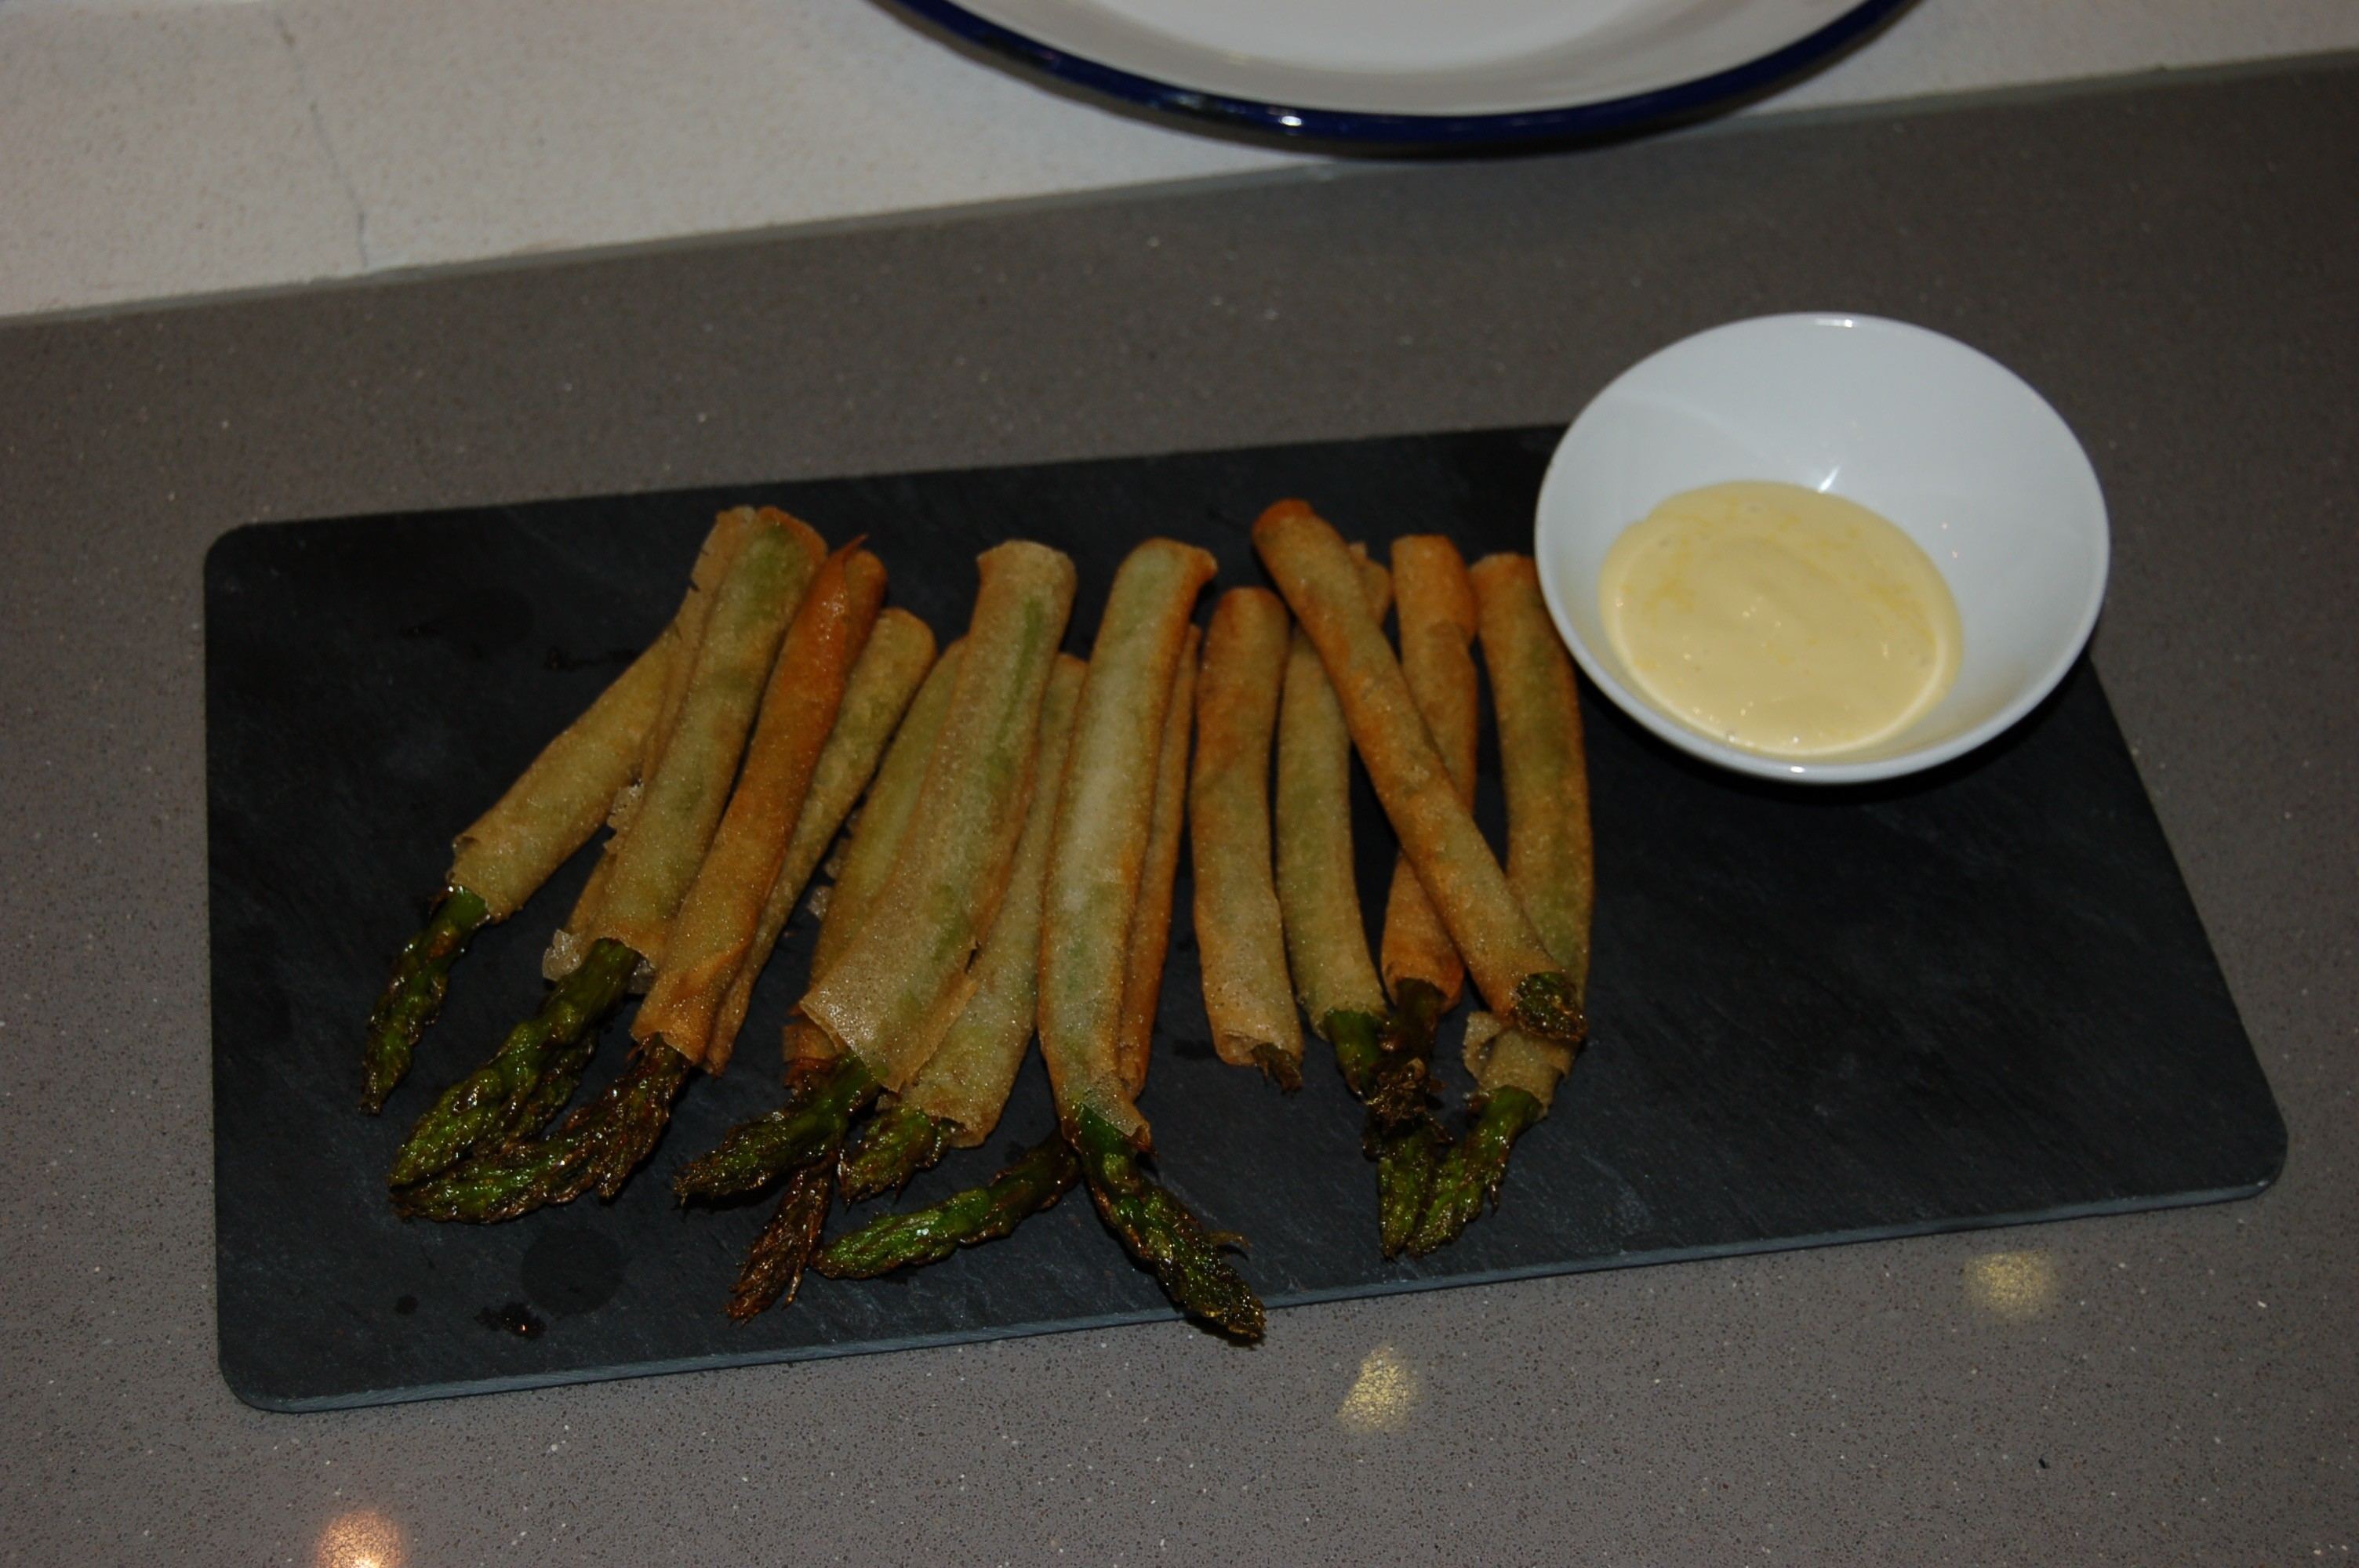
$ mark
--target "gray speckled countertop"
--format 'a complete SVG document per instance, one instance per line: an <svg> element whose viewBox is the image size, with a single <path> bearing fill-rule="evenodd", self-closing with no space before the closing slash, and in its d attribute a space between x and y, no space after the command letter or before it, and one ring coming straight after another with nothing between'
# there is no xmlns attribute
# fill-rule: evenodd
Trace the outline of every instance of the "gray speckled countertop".
<svg viewBox="0 0 2359 1568"><path fill-rule="evenodd" d="M29 1563L1320 1561L2333 1563L2359 1545L2359 1175L2350 1149L2359 994L2359 70L2335 65L2042 99L1721 130L1571 157L1370 171L0 330L0 1559ZM2209 1209L1474 1289L1283 1313L1254 1353L1174 1325L299 1418L239 1406L213 1370L199 568L207 543L240 521L686 484L1565 418L1629 360L1718 319L1830 304L1915 319L1987 348L2045 390L2090 446L2114 510L2115 574L2096 657L2290 1125L2286 1175L2259 1201Z"/></svg>

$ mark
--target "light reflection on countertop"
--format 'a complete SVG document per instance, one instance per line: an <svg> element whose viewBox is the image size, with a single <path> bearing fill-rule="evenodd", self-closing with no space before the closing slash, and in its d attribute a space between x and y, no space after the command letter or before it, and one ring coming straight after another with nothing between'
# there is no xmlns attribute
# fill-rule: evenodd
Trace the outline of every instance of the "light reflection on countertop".
<svg viewBox="0 0 2359 1568"><path fill-rule="evenodd" d="M2059 1294L2058 1272L2052 1258L2044 1249L1986 1252L1969 1259L1962 1270L1967 1306L1978 1314L2007 1322L2023 1322L2038 1317L2053 1305Z"/></svg>
<svg viewBox="0 0 2359 1568"><path fill-rule="evenodd" d="M1389 1343L1378 1345L1367 1353L1352 1385L1336 1411L1336 1421L1348 1431L1371 1433L1402 1431L1408 1427L1419 1394L1419 1381L1415 1368Z"/></svg>
<svg viewBox="0 0 2359 1568"><path fill-rule="evenodd" d="M314 1553L316 1568L402 1568L407 1560L402 1530L390 1517L375 1509L363 1509L345 1512L330 1520L319 1536Z"/></svg>

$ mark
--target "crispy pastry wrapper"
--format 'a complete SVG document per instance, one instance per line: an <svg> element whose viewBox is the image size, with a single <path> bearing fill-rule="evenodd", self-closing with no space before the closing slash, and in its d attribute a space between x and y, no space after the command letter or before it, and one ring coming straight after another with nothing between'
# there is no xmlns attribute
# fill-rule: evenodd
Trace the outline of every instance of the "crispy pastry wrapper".
<svg viewBox="0 0 2359 1568"><path fill-rule="evenodd" d="M1040 958L1039 1035L1061 1117L1069 1124L1089 1108L1142 1146L1147 1140L1147 1125L1130 1100L1117 1054L1132 919L1144 871L1167 710L1197 596L1217 569L1209 552L1159 537L1136 547L1118 568L1098 631L1077 713L1048 871Z"/></svg>
<svg viewBox="0 0 2359 1568"><path fill-rule="evenodd" d="M1177 867L1186 825L1190 751L1201 635L1192 624L1188 628L1175 672L1159 749L1149 835L1126 945L1123 1006L1117 1027L1116 1062L1125 1092L1134 1102L1143 1089L1148 1071L1171 926Z"/></svg>
<svg viewBox="0 0 2359 1568"><path fill-rule="evenodd" d="M743 506L720 513L701 545L681 604L657 641L665 653L666 671L652 719L641 734L631 776L614 793L604 818L613 831L569 915L549 941L542 960L543 976L553 983L572 971L589 947L597 910L613 871L620 838L669 740L697 654L715 593L745 539L760 525L760 514Z"/></svg>
<svg viewBox="0 0 2359 1568"><path fill-rule="evenodd" d="M1196 744L1189 802L1194 922L1206 1010L1217 1054L1231 1065L1263 1068L1283 1080L1299 1081L1302 1039L1288 969L1280 912L1273 877L1268 778L1273 736L1288 655L1290 621L1279 597L1258 587L1240 587L1221 596L1204 637L1196 693Z"/></svg>
<svg viewBox="0 0 2359 1568"><path fill-rule="evenodd" d="M658 719L646 734L637 775L640 784L653 776L675 730L719 589L748 540L765 527L782 525L787 515L774 510L740 507L719 514L691 568L690 587L667 634L675 640L679 656L668 675ZM618 831L626 825L636 806L641 790L634 788L617 799L611 820Z"/></svg>
<svg viewBox="0 0 2359 1568"><path fill-rule="evenodd" d="M644 737L656 719L674 647L669 637L659 637L622 673L579 718L550 741L495 804L456 838L447 883L472 892L484 901L491 921L504 920L516 912L605 821L614 798L635 781Z"/></svg>
<svg viewBox="0 0 2359 1568"><path fill-rule="evenodd" d="M999 546L980 557L982 579L946 719L933 747L915 815L871 917L802 1000L801 1013L860 1059L885 1090L899 1093L928 1059L974 989L970 965L1002 901L1032 786L1040 707L1071 606L1077 577L1070 557L1043 546L1019 541Z"/></svg>
<svg viewBox="0 0 2359 1568"><path fill-rule="evenodd" d="M1034 785L1006 892L974 965L973 995L901 1098L905 1103L955 1128L949 1140L955 1147L978 1147L995 1130L1034 1033L1037 1007L1041 892L1073 717L1087 666L1072 655L1059 654L1042 700Z"/></svg>
<svg viewBox="0 0 2359 1568"><path fill-rule="evenodd" d="M1525 981L1555 976L1557 968L1516 898L1500 864L1461 800L1419 712L1397 658L1366 609L1357 565L1336 532L1300 501L1283 501L1269 508L1255 525L1256 546L1321 657L1343 710L1349 731L1396 832L1486 1001L1495 1011L1516 1017Z"/></svg>
<svg viewBox="0 0 2359 1568"><path fill-rule="evenodd" d="M1386 998L1370 954L1357 888L1350 816L1351 741L1340 704L1308 634L1297 624L1291 635L1280 708L1275 806L1276 879L1291 973L1305 1014L1322 1039L1330 1014L1339 1011L1382 1016ZM1380 627L1392 596L1390 575L1382 566L1361 560L1363 592L1374 623Z"/></svg>
<svg viewBox="0 0 2359 1568"><path fill-rule="evenodd" d="M867 912L888 880L919 804L934 745L951 708L965 644L963 638L946 650L927 676L886 750L829 889L810 972L814 980L823 977L851 943Z"/></svg>
<svg viewBox="0 0 2359 1568"><path fill-rule="evenodd" d="M1503 1087L1521 1088L1538 1100L1544 1113L1551 1107L1555 1091L1574 1063L1574 1048L1504 1026L1495 1015L1478 1009L1469 1014L1462 1049L1463 1063L1477 1083L1479 1094L1485 1097Z"/></svg>
<svg viewBox="0 0 2359 1568"><path fill-rule="evenodd" d="M1530 557L1500 554L1477 562L1471 574L1479 609L1481 643L1496 710L1508 820L1507 879L1551 955L1585 1000L1594 884L1585 752L1575 673L1547 611ZM1573 1059L1572 1046L1509 1029L1482 1043L1469 1026L1467 1061L1484 1092L1512 1086L1532 1094L1546 1108Z"/></svg>
<svg viewBox="0 0 2359 1568"><path fill-rule="evenodd" d="M1507 875L1558 967L1584 989L1589 964L1594 871L1584 742L1575 670L1548 612L1530 557L1497 554L1478 562L1472 574L1481 611L1481 639L1496 708L1508 818Z"/></svg>
<svg viewBox="0 0 2359 1568"><path fill-rule="evenodd" d="M727 1060L750 1004L753 989L805 889L871 777L935 658L935 636L922 620L900 609L886 609L879 615L851 673L832 730L819 756L784 859L765 902L750 946L723 997L708 1050L708 1071Z"/></svg>
<svg viewBox="0 0 2359 1568"><path fill-rule="evenodd" d="M701 864L722 816L780 644L826 549L819 535L801 522L778 514L748 535L715 596L673 732L615 850L614 866L603 887L588 936L617 940L639 954L647 966L662 967L669 925Z"/></svg>
<svg viewBox="0 0 2359 1568"><path fill-rule="evenodd" d="M882 605L886 574L881 560L850 545L829 557L815 575L774 662L739 776L709 848L667 934L666 951L631 1031L641 1043L658 1038L690 1061L716 1073L726 1064L728 1047L713 1052L714 1030L726 993L754 948L761 919L829 735L833 730L851 675Z"/></svg>
<svg viewBox="0 0 2359 1568"><path fill-rule="evenodd" d="M1391 554L1402 672L1459 795L1470 811L1473 801L1479 728L1478 679L1473 645L1477 633L1477 612L1472 583L1458 548L1444 535L1407 535L1394 540ZM1423 980L1440 991L1444 1011L1455 1005L1462 990L1465 966L1405 856L1397 860L1386 903L1379 957L1386 989L1396 995L1403 979Z"/></svg>

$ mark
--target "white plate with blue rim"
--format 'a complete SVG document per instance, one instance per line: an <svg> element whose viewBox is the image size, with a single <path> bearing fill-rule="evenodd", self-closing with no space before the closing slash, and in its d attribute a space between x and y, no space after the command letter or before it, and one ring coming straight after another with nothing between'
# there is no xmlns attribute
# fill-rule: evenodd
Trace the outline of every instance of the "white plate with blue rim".
<svg viewBox="0 0 2359 1568"><path fill-rule="evenodd" d="M889 0L906 15L987 57L1103 100L1248 135L1387 151L1462 150L1610 135L1694 117L1762 93L1832 58L1874 31L1910 0Z"/></svg>

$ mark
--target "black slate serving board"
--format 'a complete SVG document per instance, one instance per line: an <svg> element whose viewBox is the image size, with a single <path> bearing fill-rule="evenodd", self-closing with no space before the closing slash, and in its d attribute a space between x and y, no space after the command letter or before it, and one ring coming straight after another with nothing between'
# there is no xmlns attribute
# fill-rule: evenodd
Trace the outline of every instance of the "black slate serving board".
<svg viewBox="0 0 2359 1568"><path fill-rule="evenodd" d="M1171 1311L1077 1197L1000 1242L908 1277L860 1284L810 1280L798 1304L738 1328L718 1310L767 1206L679 1215L665 1191L670 1169L778 1098L773 1041L802 981L810 922L800 914L763 982L732 1073L693 1086L649 1169L610 1207L590 1200L486 1230L396 1220L380 1179L410 1119L538 1000L538 952L589 870L586 854L465 958L413 1075L378 1120L354 1110L358 1025L447 861L446 843L665 622L712 512L745 501L782 504L839 539L864 531L893 570L892 598L951 636L964 624L978 550L1019 535L1071 551L1082 571L1072 648L1083 652L1114 564L1136 539L1162 531L1213 548L1226 582L1259 580L1246 528L1269 500L1300 493L1356 536L1447 530L1469 554L1522 546L1552 431L1532 429L778 485L241 528L215 545L205 573L220 1354L232 1390L267 1409L314 1409L1154 1320ZM1551 1118L1518 1148L1503 1208L1428 1260L1382 1262L1354 1108L1318 1046L1293 1098L1212 1058L1198 987L1185 871L1148 1093L1164 1180L1213 1222L1252 1238L1243 1271L1273 1306L1468 1282L2220 1200L2265 1188L2284 1158L2280 1118L2096 678L2084 664L2029 721L1973 757L1915 781L1838 792L1753 784L1690 762L1594 701L1588 716L1599 879L1591 1044ZM1050 1120L1036 1056L992 1145L920 1178L909 1203L979 1178ZM1375 919L1394 850L1364 780L1355 805L1363 901ZM1496 836L1501 816L1488 733L1480 814ZM626 1033L610 1022L592 1085L615 1070Z"/></svg>

